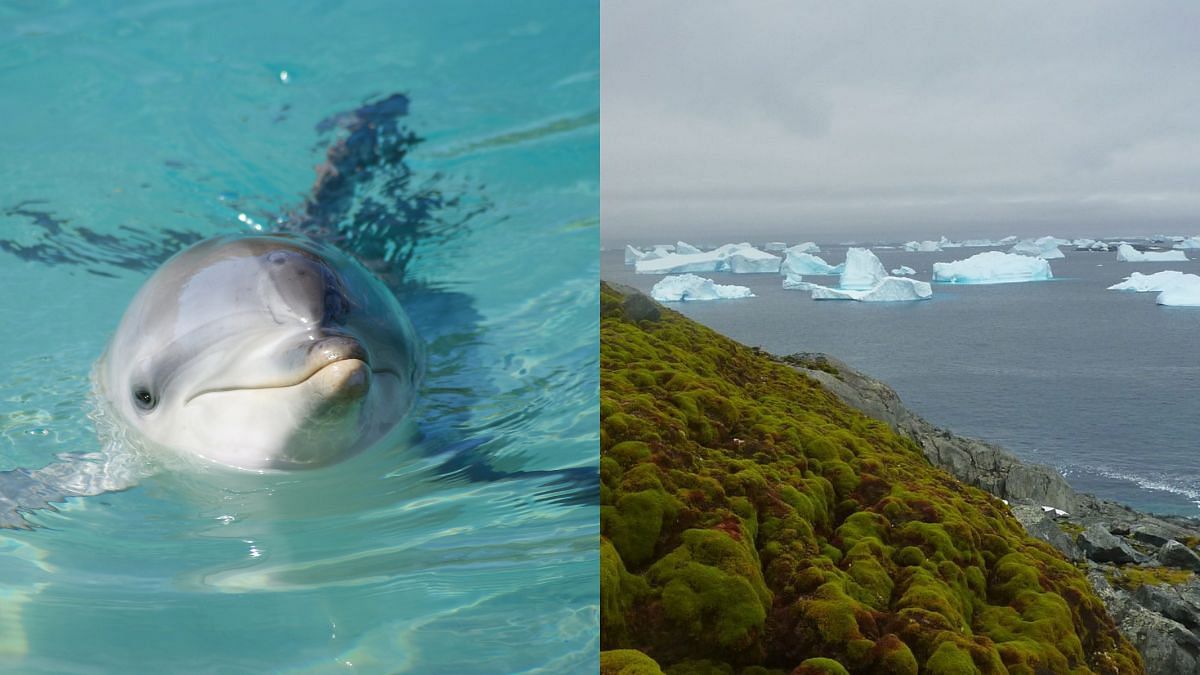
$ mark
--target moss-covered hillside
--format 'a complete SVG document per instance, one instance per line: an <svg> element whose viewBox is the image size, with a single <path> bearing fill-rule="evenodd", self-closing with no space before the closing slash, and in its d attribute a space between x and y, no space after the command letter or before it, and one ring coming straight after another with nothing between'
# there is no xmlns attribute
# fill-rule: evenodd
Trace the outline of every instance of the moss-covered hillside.
<svg viewBox="0 0 1200 675"><path fill-rule="evenodd" d="M740 345L668 310L657 320L629 321L621 294L602 288L601 368L602 673L849 673L1141 673L1141 658L1119 634L1081 572L1025 533L1002 502L931 467L911 443L845 406L811 380L755 350Z"/></svg>

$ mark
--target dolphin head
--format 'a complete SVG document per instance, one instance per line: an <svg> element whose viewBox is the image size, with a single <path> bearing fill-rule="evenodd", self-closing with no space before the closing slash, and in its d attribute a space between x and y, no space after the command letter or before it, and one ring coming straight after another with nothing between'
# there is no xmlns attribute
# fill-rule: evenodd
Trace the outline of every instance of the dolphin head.
<svg viewBox="0 0 1200 675"><path fill-rule="evenodd" d="M106 408L153 449L163 448L245 470L309 468L328 464L360 450L386 435L409 411L422 373L423 349L398 301L372 273L334 248L295 236L219 237L202 241L171 258L149 279L134 298L95 369L96 390Z"/></svg>

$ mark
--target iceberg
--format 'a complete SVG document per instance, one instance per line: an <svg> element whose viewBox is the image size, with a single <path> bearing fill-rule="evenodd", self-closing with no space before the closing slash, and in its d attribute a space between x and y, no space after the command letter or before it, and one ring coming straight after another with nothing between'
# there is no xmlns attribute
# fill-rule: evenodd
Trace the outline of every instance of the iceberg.
<svg viewBox="0 0 1200 675"><path fill-rule="evenodd" d="M781 271L786 275L827 275L840 274L844 268L844 265L834 266L829 265L823 258L807 253L800 253L789 251L781 267Z"/></svg>
<svg viewBox="0 0 1200 675"><path fill-rule="evenodd" d="M1200 235L1192 237L1186 238L1176 244L1173 248L1178 249L1200 249Z"/></svg>
<svg viewBox="0 0 1200 675"><path fill-rule="evenodd" d="M1162 291L1156 299L1156 304L1167 306L1200 307L1200 276L1192 274L1186 274L1174 284Z"/></svg>
<svg viewBox="0 0 1200 675"><path fill-rule="evenodd" d="M1177 271L1163 271L1147 275L1136 272L1127 277L1124 281L1110 286L1108 290L1143 292L1161 292L1178 283L1186 277L1196 276Z"/></svg>
<svg viewBox="0 0 1200 675"><path fill-rule="evenodd" d="M1010 253L995 251L989 251L974 255L964 260L934 263L933 268L933 280L946 283L977 284L1011 283L1052 279L1052 273L1050 265L1045 259Z"/></svg>
<svg viewBox="0 0 1200 675"><path fill-rule="evenodd" d="M1146 252L1138 251L1128 244L1122 244L1118 247L1117 260L1123 262L1186 262L1188 259L1183 251L1179 250L1156 252Z"/></svg>
<svg viewBox="0 0 1200 675"><path fill-rule="evenodd" d="M728 271L738 274L753 273L779 273L781 267L782 259L770 253L751 247L739 249L729 255L726 260Z"/></svg>
<svg viewBox="0 0 1200 675"><path fill-rule="evenodd" d="M1023 239L1012 247L1009 252L1015 254L1038 257L1045 259L1060 259L1066 256L1057 248L1063 240L1052 237L1043 237L1036 240Z"/></svg>
<svg viewBox="0 0 1200 675"><path fill-rule="evenodd" d="M901 267L891 270L891 274L898 277L907 276L911 275L916 273L916 270L910 267L906 266L901 266Z"/></svg>
<svg viewBox="0 0 1200 675"><path fill-rule="evenodd" d="M803 281L801 276L789 274L783 279L782 288L786 290L801 290L808 291L819 286L810 282Z"/></svg>
<svg viewBox="0 0 1200 675"><path fill-rule="evenodd" d="M715 284L712 280L691 274L668 276L657 282L651 289L651 298L661 302L677 302L745 298L754 296L748 287L733 285L723 285Z"/></svg>
<svg viewBox="0 0 1200 675"><path fill-rule="evenodd" d="M698 248L685 242L680 241L675 244L674 252L677 254L697 254L703 252Z"/></svg>
<svg viewBox="0 0 1200 675"><path fill-rule="evenodd" d="M703 273L727 271L741 273L746 273L763 271L777 274L781 261L779 257L757 250L748 243L724 245L712 251L688 254L673 253L657 258L644 257L635 262L635 272L642 274ZM733 261L735 254L739 258Z"/></svg>
<svg viewBox="0 0 1200 675"><path fill-rule="evenodd" d="M626 265L633 265L637 261L642 259L645 257L645 253L628 244L625 246L624 257L624 261Z"/></svg>
<svg viewBox="0 0 1200 675"><path fill-rule="evenodd" d="M821 252L819 246L813 242L803 242L803 243L795 245L786 249L785 252L790 253L794 252L797 253L806 253L813 254Z"/></svg>
<svg viewBox="0 0 1200 675"><path fill-rule="evenodd" d="M787 246L785 242L768 242L763 246L763 250L769 252L782 252L786 250Z"/></svg>
<svg viewBox="0 0 1200 675"><path fill-rule="evenodd" d="M1087 238L1081 238L1073 242L1075 250L1080 251L1110 251L1109 243L1099 240L1095 240Z"/></svg>
<svg viewBox="0 0 1200 675"><path fill-rule="evenodd" d="M822 286L812 285L811 296L813 300L851 300L865 302L888 302L922 300L932 297L932 288L929 283L901 277L885 277L873 287L865 290L834 289Z"/></svg>
<svg viewBox="0 0 1200 675"><path fill-rule="evenodd" d="M907 242L902 246L906 251L915 252L937 252L942 251L943 246L941 241L911 241Z"/></svg>
<svg viewBox="0 0 1200 675"><path fill-rule="evenodd" d="M851 247L847 250L845 263L840 278L840 288L848 290L866 290L874 288L887 276L887 272L879 259L868 249Z"/></svg>
<svg viewBox="0 0 1200 675"><path fill-rule="evenodd" d="M1015 235L1011 235L994 242L994 246L1007 246L1015 244L1019 240Z"/></svg>

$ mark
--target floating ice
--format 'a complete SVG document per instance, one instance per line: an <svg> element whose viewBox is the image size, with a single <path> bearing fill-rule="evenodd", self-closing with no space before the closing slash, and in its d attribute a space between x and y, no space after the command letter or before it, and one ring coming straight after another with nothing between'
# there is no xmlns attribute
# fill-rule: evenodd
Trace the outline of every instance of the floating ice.
<svg viewBox="0 0 1200 675"><path fill-rule="evenodd" d="M1123 262L1186 262L1188 259L1183 251L1179 250L1156 252L1142 252L1135 249L1128 244L1122 244L1118 247L1117 260Z"/></svg>
<svg viewBox="0 0 1200 675"><path fill-rule="evenodd" d="M1173 248L1178 249L1200 249L1200 235L1192 237L1186 238L1176 244Z"/></svg>
<svg viewBox="0 0 1200 675"><path fill-rule="evenodd" d="M738 249L729 255L726 261L729 271L735 273L779 273L782 261L779 257L752 247Z"/></svg>
<svg viewBox="0 0 1200 675"><path fill-rule="evenodd" d="M625 265L633 265L635 262L644 258L646 254L633 246L627 244L625 247L624 256Z"/></svg>
<svg viewBox="0 0 1200 675"><path fill-rule="evenodd" d="M1075 250L1080 251L1109 251L1110 247L1108 242L1086 238L1081 238L1073 242Z"/></svg>
<svg viewBox="0 0 1200 675"><path fill-rule="evenodd" d="M1009 253L990 251L977 254L966 259L947 263L941 262L933 264L933 281L967 284L989 284L1022 282L1052 279L1050 264L1045 259Z"/></svg>
<svg viewBox="0 0 1200 675"><path fill-rule="evenodd" d="M1124 281L1110 286L1107 290L1133 291L1138 292L1160 292L1171 286L1179 283L1184 277L1195 276L1178 271L1163 271L1148 275L1136 272L1127 277Z"/></svg>
<svg viewBox="0 0 1200 675"><path fill-rule="evenodd" d="M764 272L778 273L781 262L780 258L756 249L748 243L724 245L712 251L690 254L673 253L653 260L647 256L635 262L635 271L644 274L701 273L728 271L739 273Z"/></svg>
<svg viewBox="0 0 1200 675"><path fill-rule="evenodd" d="M680 241L675 244L674 252L678 254L695 254L703 252L698 248L685 242Z"/></svg>
<svg viewBox="0 0 1200 675"><path fill-rule="evenodd" d="M887 272L879 259L869 249L857 248L852 247L847 250L845 263L840 279L840 288L848 290L865 290L872 289L887 276Z"/></svg>
<svg viewBox="0 0 1200 675"><path fill-rule="evenodd" d="M891 275L899 277L904 276L908 276L916 273L916 270L910 267L906 266L901 266L901 267L891 270Z"/></svg>
<svg viewBox="0 0 1200 675"><path fill-rule="evenodd" d="M1200 307L1200 276L1186 273L1178 282L1164 289L1156 299L1156 304L1168 306Z"/></svg>
<svg viewBox="0 0 1200 675"><path fill-rule="evenodd" d="M696 301L753 297L753 294L748 287L733 285L722 285L716 284L711 280L692 274L684 274L673 276L668 276L657 282L651 289L651 298L661 302L671 302Z"/></svg>
<svg viewBox="0 0 1200 675"><path fill-rule="evenodd" d="M786 252L805 253L814 254L820 252L820 247L812 241L808 242L804 242L785 249Z"/></svg>
<svg viewBox="0 0 1200 675"><path fill-rule="evenodd" d="M906 242L903 246L906 251L915 252L941 252L943 247L942 242L936 241L928 241L912 241Z"/></svg>
<svg viewBox="0 0 1200 675"><path fill-rule="evenodd" d="M785 242L768 242L763 246L763 250L769 252L782 252L786 250L787 246Z"/></svg>
<svg viewBox="0 0 1200 675"><path fill-rule="evenodd" d="M1066 257L1057 247L1070 242L1052 237L1047 236L1035 240L1025 239L1020 241L1010 249L1010 253L1038 257L1045 259L1060 259Z"/></svg>
<svg viewBox="0 0 1200 675"><path fill-rule="evenodd" d="M781 272L787 275L825 275L840 274L844 268L844 265L833 266L828 264L825 260L812 254L789 251L781 267Z"/></svg>
<svg viewBox="0 0 1200 675"><path fill-rule="evenodd" d="M784 277L782 284L783 289L788 290L801 290L808 291L819 286L803 280L799 275L790 274Z"/></svg>
<svg viewBox="0 0 1200 675"><path fill-rule="evenodd" d="M835 289L822 286L811 285L811 297L815 300L850 300L866 302L886 302L924 300L932 297L932 286L926 282L900 277L884 277L872 288L864 290Z"/></svg>

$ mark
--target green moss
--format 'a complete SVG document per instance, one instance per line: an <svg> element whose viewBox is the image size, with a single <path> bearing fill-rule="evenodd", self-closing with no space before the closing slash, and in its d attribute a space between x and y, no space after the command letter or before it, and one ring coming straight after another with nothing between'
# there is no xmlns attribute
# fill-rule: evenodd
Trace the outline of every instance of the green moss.
<svg viewBox="0 0 1200 675"><path fill-rule="evenodd" d="M1196 574L1188 570L1161 567L1147 568L1124 566L1109 576L1110 583L1129 590L1135 590L1144 585L1156 586L1167 585L1180 585L1185 583Z"/></svg>
<svg viewBox="0 0 1200 675"><path fill-rule="evenodd" d="M653 659L642 652L634 649L619 649L600 652L600 675L664 675L660 667Z"/></svg>
<svg viewBox="0 0 1200 675"><path fill-rule="evenodd" d="M621 296L602 286L601 369L601 529L608 548L602 548L602 647L637 647L673 672L840 672L875 673L957 672L1142 672L1139 656L1120 635L1080 571L1028 536L1000 501L930 466L914 443L852 410L807 377L757 351L742 347L666 309L657 321L625 321Z"/></svg>
<svg viewBox="0 0 1200 675"><path fill-rule="evenodd" d="M849 673L843 665L832 659L821 657L805 659L793 672L793 675L849 675Z"/></svg>
<svg viewBox="0 0 1200 675"><path fill-rule="evenodd" d="M705 659L701 660L689 659L672 665L665 670L666 675L734 675L734 668L728 664Z"/></svg>

